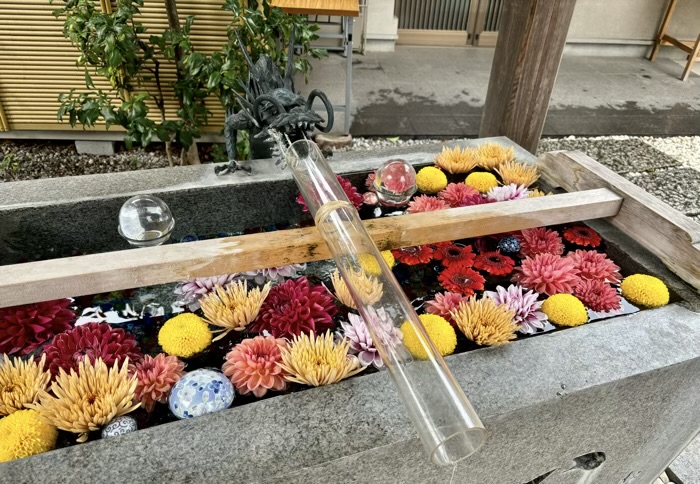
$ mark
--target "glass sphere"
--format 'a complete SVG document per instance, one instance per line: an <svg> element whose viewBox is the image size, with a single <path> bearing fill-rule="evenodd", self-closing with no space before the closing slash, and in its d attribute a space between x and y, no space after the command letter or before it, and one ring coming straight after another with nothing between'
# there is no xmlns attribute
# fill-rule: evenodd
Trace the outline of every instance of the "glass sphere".
<svg viewBox="0 0 700 484"><path fill-rule="evenodd" d="M119 234L133 246L141 247L161 245L169 239L175 224L171 211L165 202L159 198L151 195L137 195L126 201L122 206L119 213Z"/></svg>
<svg viewBox="0 0 700 484"><path fill-rule="evenodd" d="M375 178L373 184L379 201L382 205L393 206L402 206L407 204L412 196L416 191L416 173L412 165L403 160L395 159L386 162L375 171Z"/></svg>

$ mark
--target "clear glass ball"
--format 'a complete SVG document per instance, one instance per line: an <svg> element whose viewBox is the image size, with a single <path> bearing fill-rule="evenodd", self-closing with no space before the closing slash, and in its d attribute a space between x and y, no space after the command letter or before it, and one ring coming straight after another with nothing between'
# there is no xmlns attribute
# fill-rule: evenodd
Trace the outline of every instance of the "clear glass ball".
<svg viewBox="0 0 700 484"><path fill-rule="evenodd" d="M169 239L175 224L171 211L165 202L159 198L151 195L137 195L127 200L122 206L119 213L119 234L133 246L141 247L161 245Z"/></svg>
<svg viewBox="0 0 700 484"><path fill-rule="evenodd" d="M409 202L411 197L416 191L416 173L412 165L401 159L394 159L386 162L375 171L375 178L373 184L380 203L387 206L401 206L405 205Z"/></svg>

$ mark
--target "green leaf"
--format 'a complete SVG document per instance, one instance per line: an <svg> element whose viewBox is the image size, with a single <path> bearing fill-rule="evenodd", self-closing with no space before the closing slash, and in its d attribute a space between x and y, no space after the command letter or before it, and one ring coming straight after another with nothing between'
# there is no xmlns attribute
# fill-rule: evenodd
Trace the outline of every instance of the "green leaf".
<svg viewBox="0 0 700 484"><path fill-rule="evenodd" d="M87 69L85 69L84 73L85 79L85 83L88 88L94 88L95 87L92 79Z"/></svg>

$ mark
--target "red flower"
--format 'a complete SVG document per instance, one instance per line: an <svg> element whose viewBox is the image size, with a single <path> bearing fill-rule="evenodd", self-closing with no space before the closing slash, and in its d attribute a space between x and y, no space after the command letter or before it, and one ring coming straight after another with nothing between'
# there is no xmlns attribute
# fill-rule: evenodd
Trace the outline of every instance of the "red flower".
<svg viewBox="0 0 700 484"><path fill-rule="evenodd" d="M482 197L480 192L474 188L463 183L449 183L446 188L438 193L438 197L447 203L449 206L454 208L482 204Z"/></svg>
<svg viewBox="0 0 700 484"><path fill-rule="evenodd" d="M336 177L341 186L350 202L353 204L356 209L358 209L362 206L363 202L363 197L358 191L351 183L350 181L346 179L339 175L336 175ZM302 211L308 214L309 210L308 207L301 193L296 197L296 202L302 206Z"/></svg>
<svg viewBox="0 0 700 484"><path fill-rule="evenodd" d="M230 351L226 355L222 369L224 374L228 377L239 393L246 395L251 393L258 397L262 397L270 390L280 391L285 389L287 385L285 378L287 374L278 364L282 362L281 353L281 348L287 348L287 342L280 338L258 336L254 338L244 339Z"/></svg>
<svg viewBox="0 0 700 484"><path fill-rule="evenodd" d="M474 268L485 271L492 275L499 275L503 276L509 274L513 271L515 263L513 259L496 251L491 252L484 252L477 256L474 262Z"/></svg>
<svg viewBox="0 0 700 484"><path fill-rule="evenodd" d="M617 291L608 284L601 280L591 279L593 280L583 280L574 288L574 295L582 301L584 305L594 311L599 312L603 311L606 312L621 309L621 298Z"/></svg>
<svg viewBox="0 0 700 484"><path fill-rule="evenodd" d="M75 318L75 313L67 307L72 302L68 299L63 299L0 309L0 354L16 355L28 355L55 335L71 328L71 323Z"/></svg>
<svg viewBox="0 0 700 484"><path fill-rule="evenodd" d="M290 279L272 288L262 306L256 320L250 327L250 331L262 333L266 329L276 338L291 337L304 333L313 332L320 334L333 327L332 317L337 313L337 309L330 294L323 286L311 286L306 276L295 279Z"/></svg>
<svg viewBox="0 0 700 484"><path fill-rule="evenodd" d="M600 235L596 231L586 226L579 225L573 226L564 229L563 234L564 239L571 243L582 246L589 246L593 248L598 247L601 243Z"/></svg>
<svg viewBox="0 0 700 484"><path fill-rule="evenodd" d="M444 267L449 267L455 264L459 264L465 267L472 267L474 261L475 255L472 251L472 246L462 246L452 243L436 248L434 255L434 260L439 260Z"/></svg>
<svg viewBox="0 0 700 484"><path fill-rule="evenodd" d="M537 292L552 295L562 293L571 294L575 286L579 282L578 271L574 266L573 261L567 257L562 257L551 254L537 254L532 258L528 257L523 260L520 267L518 267L512 279L526 288L535 290Z"/></svg>
<svg viewBox="0 0 700 484"><path fill-rule="evenodd" d="M476 290L483 290L485 281L484 277L477 272L469 268L459 265L452 265L441 272L438 279L442 287L448 291L461 294L465 296L470 296L474 294Z"/></svg>
<svg viewBox="0 0 700 484"><path fill-rule="evenodd" d="M424 195L420 195L409 202L409 206L406 212L413 213L417 213L441 210L450 208L446 202L436 197Z"/></svg>
<svg viewBox="0 0 700 484"><path fill-rule="evenodd" d="M517 237L521 244L521 253L526 256L533 257L538 254L548 253L555 255L562 255L564 252L564 246L561 238L556 231L551 230L544 227L523 230Z"/></svg>
<svg viewBox="0 0 700 484"><path fill-rule="evenodd" d="M44 349L47 358L46 365L53 375L57 375L60 367L67 372L71 369L78 370L78 365L87 357L92 363L99 357L110 369L117 361L120 365L128 357L131 363L136 363L141 359L142 355L133 336L120 328L113 328L107 323L89 323L74 328L69 331L57 335Z"/></svg>
<svg viewBox="0 0 700 484"><path fill-rule="evenodd" d="M423 245L417 246L406 247L394 250L391 251L397 261L409 265L425 264L430 262L434 254L433 248L427 245Z"/></svg>
<svg viewBox="0 0 700 484"><path fill-rule="evenodd" d="M140 401L144 409L149 413L154 410L156 402L166 403L171 389L177 383L184 373L185 364L175 356L170 356L162 353L152 357L148 354L140 361L134 364L129 364L129 375L137 375L137 384L135 392L135 400Z"/></svg>
<svg viewBox="0 0 700 484"><path fill-rule="evenodd" d="M604 254L590 250L577 250L574 252L569 252L568 257L573 260L575 268L579 270L579 276L583 279L595 279L616 284L620 282L621 276L619 272L620 268Z"/></svg>

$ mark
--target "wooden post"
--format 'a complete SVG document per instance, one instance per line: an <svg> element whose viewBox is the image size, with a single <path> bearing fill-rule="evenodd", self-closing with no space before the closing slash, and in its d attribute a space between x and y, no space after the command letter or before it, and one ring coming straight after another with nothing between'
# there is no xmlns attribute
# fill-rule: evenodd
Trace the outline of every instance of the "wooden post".
<svg viewBox="0 0 700 484"><path fill-rule="evenodd" d="M486 137L503 135L535 154L546 116L551 93L554 85L576 0L511 0L504 3L504 10L492 67L479 137Z"/></svg>

